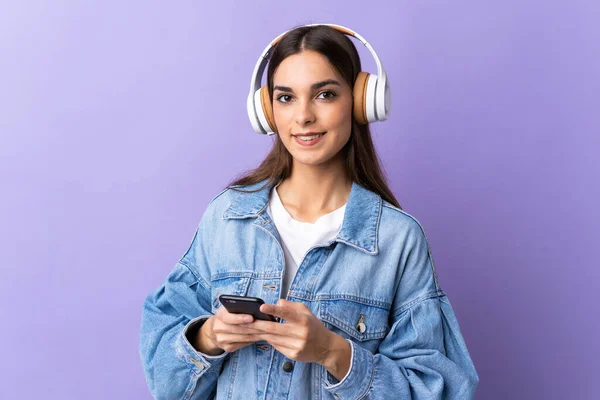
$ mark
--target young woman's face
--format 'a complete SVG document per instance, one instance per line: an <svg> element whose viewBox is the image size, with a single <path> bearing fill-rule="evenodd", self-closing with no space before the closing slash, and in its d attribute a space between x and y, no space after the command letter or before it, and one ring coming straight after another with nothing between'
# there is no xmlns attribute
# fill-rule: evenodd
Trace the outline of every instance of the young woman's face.
<svg viewBox="0 0 600 400"><path fill-rule="evenodd" d="M273 78L274 89L273 96L273 113L277 131L284 145L291 154L295 162L311 165L319 165L335 160L339 160L336 156L349 140L352 126L352 108L353 104L352 89L330 64L326 57L317 52L307 50L284 59L278 67ZM301 141L299 134L305 134L310 132L324 134L315 140Z"/></svg>

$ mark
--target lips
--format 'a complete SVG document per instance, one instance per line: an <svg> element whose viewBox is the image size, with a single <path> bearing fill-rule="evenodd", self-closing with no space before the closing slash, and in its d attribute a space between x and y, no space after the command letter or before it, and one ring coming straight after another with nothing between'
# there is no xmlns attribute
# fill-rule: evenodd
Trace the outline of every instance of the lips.
<svg viewBox="0 0 600 400"><path fill-rule="evenodd" d="M323 134L316 133L318 134L304 134L296 136L297 135L293 135L296 142L302 146L306 147L308 146L312 146L318 143L319 143L326 133L326 132L321 133ZM300 139L300 136L305 137L309 136L307 137L313 136L313 138L309 140L306 140Z"/></svg>
<svg viewBox="0 0 600 400"><path fill-rule="evenodd" d="M291 136L301 137L308 136L312 136L327 133L325 132L309 132L307 133L298 134L294 134Z"/></svg>
<svg viewBox="0 0 600 400"><path fill-rule="evenodd" d="M325 135L325 132L321 133L307 134L297 135L293 136L298 140L307 141L311 141L320 138Z"/></svg>

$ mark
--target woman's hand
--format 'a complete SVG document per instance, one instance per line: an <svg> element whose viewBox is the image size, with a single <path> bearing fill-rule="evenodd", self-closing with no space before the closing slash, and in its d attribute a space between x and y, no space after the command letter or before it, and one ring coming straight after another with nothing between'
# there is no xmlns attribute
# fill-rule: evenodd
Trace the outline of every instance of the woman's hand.
<svg viewBox="0 0 600 400"><path fill-rule="evenodd" d="M258 333L258 339L265 340L277 350L290 359L303 362L312 362L320 364L327 368L340 381L350 368L351 346L345 339L327 329L323 324L304 304L280 299L276 305L264 304L259 308L261 312L279 317L285 320L285 324L259 320L243 325Z"/></svg>
<svg viewBox="0 0 600 400"><path fill-rule="evenodd" d="M199 347L204 349L203 353L211 355L217 355L223 351L232 352L261 339L256 335L263 332L241 325L247 324L253 321L253 316L245 314L235 314L229 313L225 307L220 307L215 314L208 319L201 328L198 337L201 344Z"/></svg>

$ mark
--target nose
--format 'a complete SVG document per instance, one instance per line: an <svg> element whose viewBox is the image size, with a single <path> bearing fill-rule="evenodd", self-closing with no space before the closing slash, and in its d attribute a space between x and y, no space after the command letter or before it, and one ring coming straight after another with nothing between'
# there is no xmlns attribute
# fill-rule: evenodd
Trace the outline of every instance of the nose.
<svg viewBox="0 0 600 400"><path fill-rule="evenodd" d="M295 121L298 125L302 126L314 122L316 116L312 109L312 105L311 105L310 101L298 101L295 112Z"/></svg>

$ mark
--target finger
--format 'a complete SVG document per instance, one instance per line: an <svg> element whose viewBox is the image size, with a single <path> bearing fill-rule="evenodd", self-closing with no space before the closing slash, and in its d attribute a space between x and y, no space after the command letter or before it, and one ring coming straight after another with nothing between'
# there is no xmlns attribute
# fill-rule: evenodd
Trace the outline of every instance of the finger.
<svg viewBox="0 0 600 400"><path fill-rule="evenodd" d="M286 324L282 324L275 322L260 320L255 320L253 323L246 325L250 328L258 331L261 333L268 333L280 335L288 335L290 327Z"/></svg>
<svg viewBox="0 0 600 400"><path fill-rule="evenodd" d="M221 333L238 334L242 335L249 334L258 334L263 333L263 331L250 327L246 325L238 325L232 324L232 325L221 323L213 326L213 331L216 333Z"/></svg>
<svg viewBox="0 0 600 400"><path fill-rule="evenodd" d="M255 319L251 315L245 314L237 314L229 313L224 307L220 307L216 314L218 318L225 323L231 325L236 325L248 323L252 322Z"/></svg>
<svg viewBox="0 0 600 400"><path fill-rule="evenodd" d="M221 348L226 351L230 353L234 352L244 347L251 345L253 343L241 342L236 342L232 343L224 344Z"/></svg>
<svg viewBox="0 0 600 400"><path fill-rule="evenodd" d="M250 334L234 334L222 333L217 336L217 343L221 349L223 345L230 345L236 343L252 343L256 341L261 340L258 335Z"/></svg>
<svg viewBox="0 0 600 400"><path fill-rule="evenodd" d="M288 305L283 305L263 304L260 308L261 312L285 319L287 321L297 321L300 315L303 315L297 311L292 307Z"/></svg>
<svg viewBox="0 0 600 400"><path fill-rule="evenodd" d="M279 299L276 305L287 307L295 310L301 312L305 311L309 311L309 310L304 303L291 301L284 299Z"/></svg>
<svg viewBox="0 0 600 400"><path fill-rule="evenodd" d="M271 346L284 355L289 358L295 360L300 360L300 355L304 352L300 349L303 347L299 344L296 344L282 341L276 337L271 341L267 341Z"/></svg>
<svg viewBox="0 0 600 400"><path fill-rule="evenodd" d="M296 342L299 340L292 337L273 334L268 333L258 334L260 340L265 340L270 344L274 346L278 346L293 349L295 348L300 344Z"/></svg>
<svg viewBox="0 0 600 400"><path fill-rule="evenodd" d="M314 316L313 312L307 307L304 303L291 301L283 299L280 299L280 301L278 301L277 305L282 305L294 310L299 313L302 314L309 316Z"/></svg>

